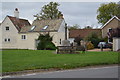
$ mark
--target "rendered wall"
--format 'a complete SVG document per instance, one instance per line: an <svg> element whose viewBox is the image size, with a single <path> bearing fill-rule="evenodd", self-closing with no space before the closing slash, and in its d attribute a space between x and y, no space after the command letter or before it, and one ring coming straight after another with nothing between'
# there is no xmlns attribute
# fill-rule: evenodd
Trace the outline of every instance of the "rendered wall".
<svg viewBox="0 0 120 80"><path fill-rule="evenodd" d="M118 51L116 50L120 49L120 38L113 38L113 51Z"/></svg>

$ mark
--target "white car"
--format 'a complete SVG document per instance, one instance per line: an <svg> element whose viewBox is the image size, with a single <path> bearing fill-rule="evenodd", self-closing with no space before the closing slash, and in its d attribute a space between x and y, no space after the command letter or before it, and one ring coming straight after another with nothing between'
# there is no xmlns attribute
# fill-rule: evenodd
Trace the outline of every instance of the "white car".
<svg viewBox="0 0 120 80"><path fill-rule="evenodd" d="M106 48L107 43L105 42L99 42L98 47L100 48L102 44L103 49L104 48Z"/></svg>

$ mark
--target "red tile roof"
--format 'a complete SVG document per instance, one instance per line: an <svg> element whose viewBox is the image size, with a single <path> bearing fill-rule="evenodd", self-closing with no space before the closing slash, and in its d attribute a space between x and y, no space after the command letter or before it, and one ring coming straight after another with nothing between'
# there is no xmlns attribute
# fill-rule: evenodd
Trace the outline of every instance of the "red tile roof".
<svg viewBox="0 0 120 80"><path fill-rule="evenodd" d="M22 27L29 26L31 25L28 20L24 19L16 18L17 17L8 16L9 18L18 30L19 31L20 31Z"/></svg>
<svg viewBox="0 0 120 80"><path fill-rule="evenodd" d="M74 38L80 36L81 38L85 38L87 36L92 32L97 32L99 35L101 33L101 29L72 29L74 30L69 30L69 38Z"/></svg>

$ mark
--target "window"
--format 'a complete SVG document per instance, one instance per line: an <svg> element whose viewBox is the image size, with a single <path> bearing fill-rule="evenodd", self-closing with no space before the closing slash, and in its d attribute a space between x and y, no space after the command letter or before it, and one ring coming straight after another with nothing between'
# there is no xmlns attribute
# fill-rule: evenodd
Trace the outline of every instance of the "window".
<svg viewBox="0 0 120 80"><path fill-rule="evenodd" d="M25 40L26 39L26 35L22 35L22 39Z"/></svg>
<svg viewBox="0 0 120 80"><path fill-rule="evenodd" d="M9 27L6 27L6 31L10 30L9 29Z"/></svg>
<svg viewBox="0 0 120 80"><path fill-rule="evenodd" d="M5 37L4 41L7 42L7 39Z"/></svg>
<svg viewBox="0 0 120 80"><path fill-rule="evenodd" d="M8 38L8 42L10 42L10 38Z"/></svg>
<svg viewBox="0 0 120 80"><path fill-rule="evenodd" d="M61 38L60 40L60 45L61 43Z"/></svg>
<svg viewBox="0 0 120 80"><path fill-rule="evenodd" d="M10 42L10 38L5 38L4 41L6 42Z"/></svg>
<svg viewBox="0 0 120 80"><path fill-rule="evenodd" d="M108 32L111 32L112 30L112 28L108 28Z"/></svg>
<svg viewBox="0 0 120 80"><path fill-rule="evenodd" d="M35 29L36 26L33 26L31 29L31 31Z"/></svg>
<svg viewBox="0 0 120 80"><path fill-rule="evenodd" d="M48 25L47 25L43 27L43 30L46 30L48 27Z"/></svg>

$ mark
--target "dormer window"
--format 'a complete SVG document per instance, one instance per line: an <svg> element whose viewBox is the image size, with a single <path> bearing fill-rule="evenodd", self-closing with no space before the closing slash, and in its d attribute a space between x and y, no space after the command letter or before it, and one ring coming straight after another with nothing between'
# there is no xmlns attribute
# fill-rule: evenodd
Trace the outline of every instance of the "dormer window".
<svg viewBox="0 0 120 80"><path fill-rule="evenodd" d="M31 31L35 29L36 26L32 26Z"/></svg>
<svg viewBox="0 0 120 80"><path fill-rule="evenodd" d="M8 25L6 28L6 31L10 30L9 29Z"/></svg>
<svg viewBox="0 0 120 80"><path fill-rule="evenodd" d="M48 25L47 25L43 27L43 30L46 30L48 27Z"/></svg>

